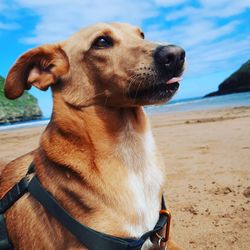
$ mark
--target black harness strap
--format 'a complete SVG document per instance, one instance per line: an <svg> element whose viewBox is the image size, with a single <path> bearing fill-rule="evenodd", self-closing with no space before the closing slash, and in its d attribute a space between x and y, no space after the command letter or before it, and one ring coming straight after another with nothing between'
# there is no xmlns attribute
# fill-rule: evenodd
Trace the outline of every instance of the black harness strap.
<svg viewBox="0 0 250 250"><path fill-rule="evenodd" d="M27 176L25 176L15 185L8 191L0 201L0 250L12 250L13 248L8 236L5 220L4 216L4 212L8 210L13 204L27 192L28 184L29 184Z"/></svg>
<svg viewBox="0 0 250 250"><path fill-rule="evenodd" d="M25 176L15 185L8 191L0 201L0 214L3 213L9 208L20 198L27 192L27 188L29 184L27 175Z"/></svg>
<svg viewBox="0 0 250 250"><path fill-rule="evenodd" d="M55 199L42 187L39 181L35 175L31 181L28 190L33 197L40 202L43 207L64 226L83 244L89 249L98 250L103 249L118 250L116 249L122 250L126 250L128 246L127 242L118 238L100 233L92 229L87 227L80 223L67 213L67 211L59 205Z"/></svg>
<svg viewBox="0 0 250 250"><path fill-rule="evenodd" d="M145 241L153 235L163 229L167 223L168 219L166 214L160 214L158 221L153 230L147 232L138 239L131 239L121 238L98 232L82 224L72 217L54 198L47 190L43 188L37 177L35 175L29 182L27 175L4 195L4 197L0 200L0 250L9 250L14 249L9 241L3 213L15 203L25 192L29 192L46 210L51 215L54 217L66 228L84 245L89 249L94 250L106 249L111 250L140 250ZM33 169L34 167L32 163L27 174L34 172ZM162 209L166 209L164 200L162 197Z"/></svg>
<svg viewBox="0 0 250 250"><path fill-rule="evenodd" d="M13 248L9 240L6 225L5 227L5 222L4 215L2 214L0 214L0 249L3 250L12 250Z"/></svg>

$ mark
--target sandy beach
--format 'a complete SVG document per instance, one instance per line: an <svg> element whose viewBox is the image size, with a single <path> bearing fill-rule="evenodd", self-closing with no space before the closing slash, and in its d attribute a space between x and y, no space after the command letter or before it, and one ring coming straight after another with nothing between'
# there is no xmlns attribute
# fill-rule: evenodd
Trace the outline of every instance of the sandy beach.
<svg viewBox="0 0 250 250"><path fill-rule="evenodd" d="M172 231L174 239L185 249L218 249L223 250L250 249L250 119L250 107L240 107L227 109L204 111L169 113L151 115L152 127L158 145L165 160L167 179L166 194L167 206L172 211L173 223ZM18 129L0 132L0 147L1 165L36 148L39 142L39 137L44 127L38 127Z"/></svg>

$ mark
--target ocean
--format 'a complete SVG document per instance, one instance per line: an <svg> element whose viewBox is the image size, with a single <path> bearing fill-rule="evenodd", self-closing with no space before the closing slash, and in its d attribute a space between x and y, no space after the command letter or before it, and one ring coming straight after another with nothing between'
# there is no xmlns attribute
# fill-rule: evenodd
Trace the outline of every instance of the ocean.
<svg viewBox="0 0 250 250"><path fill-rule="evenodd" d="M234 107L249 106L250 106L250 92L245 92L243 93L231 94L225 95L206 98L199 97L176 100L171 101L168 103L164 105L158 106L150 106L145 109L149 112L148 113L171 112L176 112L193 111L204 110L217 109Z"/></svg>
<svg viewBox="0 0 250 250"><path fill-rule="evenodd" d="M164 105L154 106L150 106L145 108L147 113L152 114L158 113L177 112L195 111L202 110L206 110L226 108L233 107L250 106L250 92L246 92L244 93L239 93L213 97L205 98L200 97L174 100ZM13 129L20 128L24 128L37 126L46 125L49 121L49 117L46 117L39 120L30 121L26 122L21 122L13 124L7 125L0 125L0 131L8 130Z"/></svg>

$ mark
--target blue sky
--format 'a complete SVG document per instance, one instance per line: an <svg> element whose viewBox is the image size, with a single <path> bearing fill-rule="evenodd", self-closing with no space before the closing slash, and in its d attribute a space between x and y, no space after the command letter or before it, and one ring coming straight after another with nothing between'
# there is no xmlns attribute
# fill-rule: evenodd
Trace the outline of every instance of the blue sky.
<svg viewBox="0 0 250 250"><path fill-rule="evenodd" d="M19 55L29 49L45 43L50 43L62 40L82 27L101 21L107 22L116 21L127 22L142 27L148 40L164 41L180 45L187 51L187 69L179 92L175 98L185 98L201 96L217 89L218 84L238 68L243 63L250 58L250 0L150 0L146 1L132 0L52 0L0 0L0 74L5 77L8 71ZM38 91L33 87L31 91L38 99L45 116L49 115L52 104L50 91L44 92Z"/></svg>

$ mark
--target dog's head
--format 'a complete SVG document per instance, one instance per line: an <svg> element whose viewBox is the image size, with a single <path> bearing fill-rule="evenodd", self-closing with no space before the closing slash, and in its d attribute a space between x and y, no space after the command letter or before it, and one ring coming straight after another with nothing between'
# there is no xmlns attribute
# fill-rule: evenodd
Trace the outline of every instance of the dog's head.
<svg viewBox="0 0 250 250"><path fill-rule="evenodd" d="M5 94L9 99L14 99L22 95L23 90L31 88L32 84L42 90L46 90L50 85L55 95L59 93L65 101L71 105L78 107L93 105L105 105L115 107L123 107L154 104L162 103L168 101L174 94L177 90L179 85L178 81L183 71L185 56L184 50L179 47L172 45L161 45L147 41L144 37L143 32L138 28L127 24L115 23L113 24L99 24L89 27L78 32L62 43L55 45L45 45L31 50L20 57L10 71L6 79L5 88Z"/></svg>

